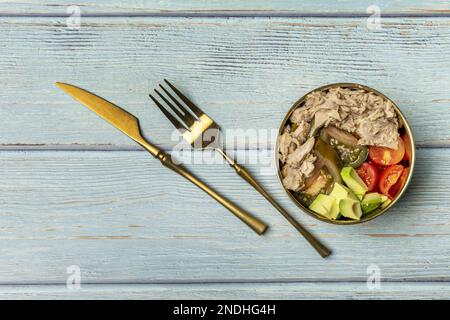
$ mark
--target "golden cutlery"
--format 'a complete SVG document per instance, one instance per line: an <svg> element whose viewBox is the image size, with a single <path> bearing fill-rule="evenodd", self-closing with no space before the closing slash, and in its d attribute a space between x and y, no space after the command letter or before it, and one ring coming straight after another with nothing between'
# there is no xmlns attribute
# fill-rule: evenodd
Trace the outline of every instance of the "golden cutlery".
<svg viewBox="0 0 450 320"><path fill-rule="evenodd" d="M251 175L246 169L237 163L233 158L229 157L219 144L218 134L220 133L220 127L197 106L168 81L164 79L166 83L185 105L185 106L160 84L159 86L167 96L176 106L176 107L161 93L155 89L155 92L173 112L176 116L172 115L153 95L149 95L157 106L172 123L180 133L184 139L194 148L202 149L207 148L213 149L222 155L225 160L235 169L236 173L251 185L271 203L300 233L316 250L322 257L327 257L332 252L308 231L277 203Z"/></svg>
<svg viewBox="0 0 450 320"><path fill-rule="evenodd" d="M183 167L174 163L171 158L171 156L150 143L142 136L138 120L137 118L123 109L108 101L96 95L78 87L68 84L57 82L58 87L86 106L105 120L124 133L140 145L161 162L166 167L174 171L188 180L204 191L230 211L245 223L257 233L261 235L266 231L267 225L263 222L240 208L236 205L219 194L188 171Z"/></svg>

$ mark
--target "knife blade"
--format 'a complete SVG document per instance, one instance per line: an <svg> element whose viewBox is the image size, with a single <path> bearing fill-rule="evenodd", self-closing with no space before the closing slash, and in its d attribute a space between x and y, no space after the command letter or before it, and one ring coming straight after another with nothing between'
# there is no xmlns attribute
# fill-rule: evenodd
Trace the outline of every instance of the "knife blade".
<svg viewBox="0 0 450 320"><path fill-rule="evenodd" d="M56 82L57 86L77 100L86 106L105 120L111 124L148 150L155 158L160 150L155 146L149 143L143 137L141 133L138 119L127 111L112 103L90 92L75 86L66 83Z"/></svg>
<svg viewBox="0 0 450 320"><path fill-rule="evenodd" d="M135 141L161 162L162 164L185 178L207 193L245 223L257 233L261 235L265 232L268 226L263 222L242 209L229 200L219 194L180 165L176 164L172 161L171 156L150 143L142 136L138 120L136 117L120 107L88 91L70 84L57 82L57 86L90 109L111 124Z"/></svg>

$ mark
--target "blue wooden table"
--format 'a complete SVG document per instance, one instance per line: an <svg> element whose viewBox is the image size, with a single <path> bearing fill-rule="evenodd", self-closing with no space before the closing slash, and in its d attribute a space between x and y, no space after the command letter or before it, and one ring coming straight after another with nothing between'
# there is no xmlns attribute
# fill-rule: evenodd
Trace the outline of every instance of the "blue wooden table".
<svg viewBox="0 0 450 320"><path fill-rule="evenodd" d="M77 1L81 14L81 27L73 26L77 11L61 0L0 2L0 298L270 298L342 298L450 298L450 1L293 1L195 1ZM147 95L164 77L172 80L226 129L275 130L294 101L315 87L334 82L358 82L380 90L399 104L414 130L418 148L416 171L408 193L388 214L366 224L351 226L337 226L319 222L300 211L284 194L273 170L260 170L274 161L274 135L248 137L229 145L239 159L256 159L248 168L285 207L335 251L327 260L321 259L285 220L225 164L187 165L192 171L236 202L270 224L270 231L259 237L200 190L164 168L130 140L55 87L54 81L64 81L88 88L130 110L139 117L146 137L169 152L174 145L170 123L149 102ZM367 285L375 269L380 276L380 286ZM371 27L379 8L382 24ZM81 289L76 285L79 270Z"/></svg>

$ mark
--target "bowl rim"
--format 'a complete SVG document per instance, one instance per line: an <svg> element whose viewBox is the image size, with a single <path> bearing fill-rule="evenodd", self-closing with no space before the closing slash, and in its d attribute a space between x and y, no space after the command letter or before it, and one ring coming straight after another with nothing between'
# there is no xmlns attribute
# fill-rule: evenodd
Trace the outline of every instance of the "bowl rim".
<svg viewBox="0 0 450 320"><path fill-rule="evenodd" d="M403 195L410 184L414 170L416 157L415 152L415 141L412 130L405 117L398 106L392 100L382 93L377 90L362 84L347 82L339 82L325 85L314 89L305 94L293 104L284 117L279 127L275 145L275 158L278 181L291 200L304 212L318 220L337 225L351 225L363 223L374 219L389 211L389 209L393 207ZM404 186L400 191L400 192L388 206L382 209L376 209L374 212L359 220L332 220L322 216L312 211L297 200L290 190L286 189L282 182L278 148L279 150L279 138L286 125L292 113L303 103L307 96L313 92L326 90L335 87L345 87L355 89L363 89L381 96L390 102L391 102L399 118L401 125L402 123L411 143L411 150L410 171Z"/></svg>

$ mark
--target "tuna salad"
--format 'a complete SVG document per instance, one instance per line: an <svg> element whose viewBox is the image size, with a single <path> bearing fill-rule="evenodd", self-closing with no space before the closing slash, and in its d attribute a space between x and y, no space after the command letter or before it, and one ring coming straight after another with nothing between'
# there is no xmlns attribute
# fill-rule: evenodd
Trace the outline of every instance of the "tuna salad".
<svg viewBox="0 0 450 320"><path fill-rule="evenodd" d="M293 111L278 140L278 151L283 185L304 205L313 211L329 219L358 220L365 214L387 206L403 187L408 177L411 152L411 143L392 103L384 97L374 92L361 88L349 88L337 86L322 90L316 90L306 96L302 104Z"/></svg>

